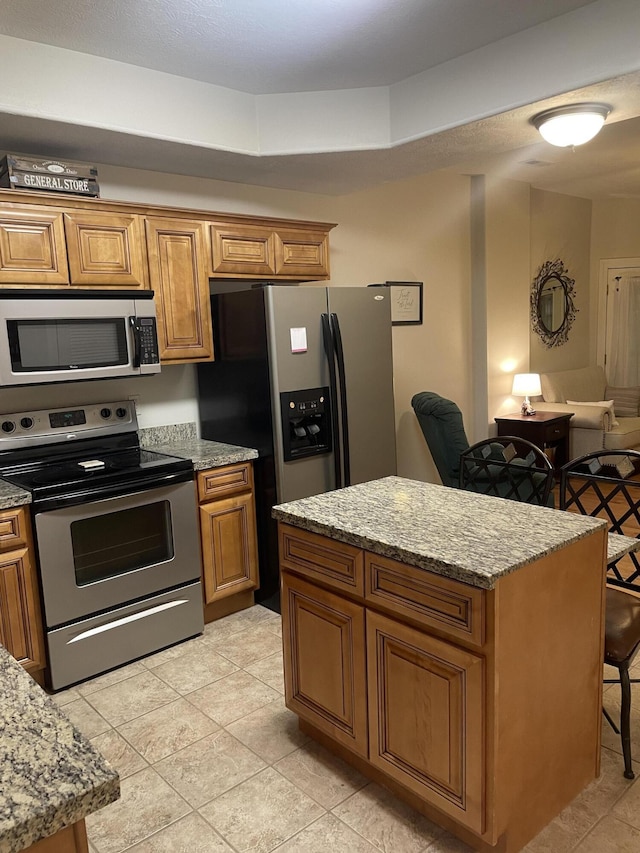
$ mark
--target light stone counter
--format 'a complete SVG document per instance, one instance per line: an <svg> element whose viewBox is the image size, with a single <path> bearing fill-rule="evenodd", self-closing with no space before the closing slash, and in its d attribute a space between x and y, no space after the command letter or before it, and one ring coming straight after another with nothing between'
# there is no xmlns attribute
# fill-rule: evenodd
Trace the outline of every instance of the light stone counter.
<svg viewBox="0 0 640 853"><path fill-rule="evenodd" d="M4 648L0 645L0 693L2 700L0 707L0 853L15 853L77 821L118 799L120 791L118 774L91 744L71 723L57 706Z"/></svg>
<svg viewBox="0 0 640 853"><path fill-rule="evenodd" d="M147 428L139 430L139 439L141 446L147 449L192 460L196 471L209 469L259 458L257 450L213 441L198 439L194 422L181 424Z"/></svg>
<svg viewBox="0 0 640 853"><path fill-rule="evenodd" d="M4 480L0 480L0 510L2 510L25 505L31 502L31 494L28 492Z"/></svg>
<svg viewBox="0 0 640 853"><path fill-rule="evenodd" d="M606 524L603 520L427 483L395 477L381 479L273 507L273 516L280 521L482 588L493 588L498 578L586 536Z"/></svg>

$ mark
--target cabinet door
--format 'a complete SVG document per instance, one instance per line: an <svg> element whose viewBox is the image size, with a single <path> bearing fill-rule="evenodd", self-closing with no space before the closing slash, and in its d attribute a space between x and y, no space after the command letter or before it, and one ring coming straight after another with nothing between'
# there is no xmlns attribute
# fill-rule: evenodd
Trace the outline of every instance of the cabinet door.
<svg viewBox="0 0 640 853"><path fill-rule="evenodd" d="M141 216L127 214L78 212L64 214L70 276L70 283L80 285L121 286L129 288L146 286L144 246L144 235Z"/></svg>
<svg viewBox="0 0 640 853"><path fill-rule="evenodd" d="M62 213L37 210L37 208L2 210L0 214L0 283L7 283L27 285L57 285L69 283Z"/></svg>
<svg viewBox="0 0 640 853"><path fill-rule="evenodd" d="M226 225L222 223L215 223L210 225L211 231L211 273L216 276L275 276L274 238L272 230L264 227L245 225Z"/></svg>
<svg viewBox="0 0 640 853"><path fill-rule="evenodd" d="M155 292L158 331L161 360L167 363L212 360L213 348L208 280L205 269L205 226L202 222L188 220L148 219L146 223L147 244L151 287Z"/></svg>
<svg viewBox="0 0 640 853"><path fill-rule="evenodd" d="M18 550L0 555L0 643L27 669L37 670L45 667L40 617L34 570L29 557L28 548Z"/></svg>
<svg viewBox="0 0 640 853"><path fill-rule="evenodd" d="M365 620L363 607L284 572L282 576L282 607L286 705L294 712L350 749L364 757L368 755L365 647Z"/></svg>
<svg viewBox="0 0 640 853"><path fill-rule="evenodd" d="M328 238L327 233L292 229L290 230L278 230L275 234L275 270L277 276L283 278L287 277L299 279L324 279L329 277L329 265Z"/></svg>
<svg viewBox="0 0 640 853"><path fill-rule="evenodd" d="M255 517L255 505L252 492L200 505L200 517L203 554L205 604L209 603L245 590L255 589L258 585L257 547Z"/></svg>
<svg viewBox="0 0 640 853"><path fill-rule="evenodd" d="M367 615L367 641L370 729L370 762L424 799L479 834L484 831L484 721L483 698L484 664L483 658L370 611Z"/></svg>

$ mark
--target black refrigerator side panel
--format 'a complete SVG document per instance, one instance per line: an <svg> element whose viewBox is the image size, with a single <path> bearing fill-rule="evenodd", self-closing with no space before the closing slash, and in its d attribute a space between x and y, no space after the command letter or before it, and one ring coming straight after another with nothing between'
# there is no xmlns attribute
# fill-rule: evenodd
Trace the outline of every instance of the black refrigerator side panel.
<svg viewBox="0 0 640 853"><path fill-rule="evenodd" d="M255 289L212 295L211 301L216 361L198 364L198 392L201 434L202 438L258 449L259 458L254 461L254 470L260 587L256 594L256 601L262 601L276 594L279 588L277 527L271 516L271 508L276 502L276 484L274 462L272 416L266 322L263 289Z"/></svg>

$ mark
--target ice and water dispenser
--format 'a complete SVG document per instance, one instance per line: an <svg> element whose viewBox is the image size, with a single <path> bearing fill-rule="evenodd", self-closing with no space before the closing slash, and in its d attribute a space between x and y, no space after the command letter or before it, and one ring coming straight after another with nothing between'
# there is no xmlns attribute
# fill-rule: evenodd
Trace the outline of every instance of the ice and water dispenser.
<svg viewBox="0 0 640 853"><path fill-rule="evenodd" d="M284 452L284 461L291 461L313 455L330 452L332 448L331 441L331 424L329 394L329 389L325 387L280 393Z"/></svg>

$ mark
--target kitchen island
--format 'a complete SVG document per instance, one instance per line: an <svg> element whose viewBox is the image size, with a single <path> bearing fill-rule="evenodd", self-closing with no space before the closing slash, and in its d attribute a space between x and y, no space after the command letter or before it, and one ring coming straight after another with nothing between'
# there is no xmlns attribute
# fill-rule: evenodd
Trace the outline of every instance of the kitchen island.
<svg viewBox="0 0 640 853"><path fill-rule="evenodd" d="M0 692L2 696L0 711L0 853L14 853L25 850L41 853L87 853L87 843L83 818L119 798L119 776L84 736L80 734L63 713L4 648L0 645Z"/></svg>
<svg viewBox="0 0 640 853"><path fill-rule="evenodd" d="M299 717L302 729L478 850L518 851L547 824L599 773L606 549L606 524L601 520L419 482L391 477L274 507L279 523L286 703Z"/></svg>

